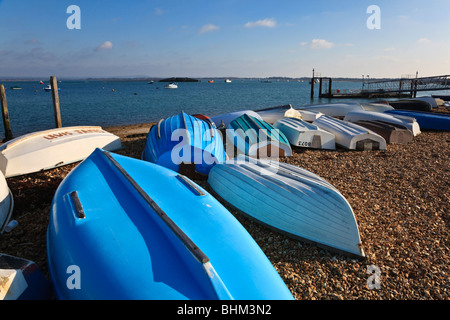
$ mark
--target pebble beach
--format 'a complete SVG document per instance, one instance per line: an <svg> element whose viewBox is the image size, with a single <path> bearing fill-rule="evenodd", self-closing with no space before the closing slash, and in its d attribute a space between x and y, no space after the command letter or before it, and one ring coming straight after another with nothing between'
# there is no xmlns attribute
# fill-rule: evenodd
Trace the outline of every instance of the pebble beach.
<svg viewBox="0 0 450 320"><path fill-rule="evenodd" d="M222 202L248 231L260 246L297 300L450 300L450 244L449 239L450 213L450 132L424 131L408 144L389 144L385 151L350 151L339 148L333 151L293 148L293 157L281 157L280 161L296 165L321 176L337 188L348 201L356 216L366 259L356 259L321 248L315 245L286 237L252 221ZM8 178L8 184L14 196L14 212L12 218L18 221L18 226L10 232L0 235L0 252L32 260L48 276L46 256L46 234L52 198L60 182L78 163L21 177ZM139 159L152 123L103 128L119 136L124 147L116 153ZM198 180L198 184L212 193L206 182Z"/></svg>

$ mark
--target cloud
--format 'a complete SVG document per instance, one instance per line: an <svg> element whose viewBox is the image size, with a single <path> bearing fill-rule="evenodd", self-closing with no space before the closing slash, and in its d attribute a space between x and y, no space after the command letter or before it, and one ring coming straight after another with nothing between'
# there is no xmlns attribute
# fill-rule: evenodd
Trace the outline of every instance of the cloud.
<svg viewBox="0 0 450 320"><path fill-rule="evenodd" d="M219 29L219 27L213 24L208 24L203 26L199 29L198 33L202 33L211 32L215 31Z"/></svg>
<svg viewBox="0 0 450 320"><path fill-rule="evenodd" d="M419 44L427 44L432 42L430 39L426 38L420 38L418 41Z"/></svg>
<svg viewBox="0 0 450 320"><path fill-rule="evenodd" d="M155 8L155 11L154 11L156 15L160 15L164 14L164 11L160 8Z"/></svg>
<svg viewBox="0 0 450 320"><path fill-rule="evenodd" d="M276 20L272 18L268 19L267 17L266 19L260 20L253 22L247 22L245 25L246 28L259 27L267 27L272 28L276 26Z"/></svg>
<svg viewBox="0 0 450 320"><path fill-rule="evenodd" d="M99 52L97 51L109 50L113 48L113 45L111 41L105 41L105 42L99 45L95 50L95 51Z"/></svg>
<svg viewBox="0 0 450 320"><path fill-rule="evenodd" d="M308 46L313 49L327 49L331 48L335 46L335 44L329 41L322 39L314 39L310 42L300 42L301 46Z"/></svg>

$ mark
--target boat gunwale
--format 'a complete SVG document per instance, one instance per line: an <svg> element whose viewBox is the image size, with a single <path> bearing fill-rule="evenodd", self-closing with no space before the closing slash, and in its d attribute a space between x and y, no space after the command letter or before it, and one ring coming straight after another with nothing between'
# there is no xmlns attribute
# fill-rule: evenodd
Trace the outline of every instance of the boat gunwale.
<svg viewBox="0 0 450 320"><path fill-rule="evenodd" d="M103 151L102 152L105 156L124 177L138 193L142 198L154 211L161 219L172 231L177 237L181 241L197 260L203 264L209 262L209 258L201 250L181 229L156 203L139 185L118 162L111 156L109 152Z"/></svg>

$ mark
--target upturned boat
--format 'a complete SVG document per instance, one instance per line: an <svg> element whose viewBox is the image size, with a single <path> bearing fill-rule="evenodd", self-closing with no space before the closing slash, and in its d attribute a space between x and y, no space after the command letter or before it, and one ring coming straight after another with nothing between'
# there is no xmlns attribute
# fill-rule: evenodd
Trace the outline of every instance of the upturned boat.
<svg viewBox="0 0 450 320"><path fill-rule="evenodd" d="M353 111L348 113L344 118L345 121L355 122L358 121L380 121L394 125L398 125L403 126L410 130L414 136L416 136L421 133L419 124L415 118L408 116L401 115L397 114L392 114L389 112L384 112L362 111Z"/></svg>
<svg viewBox="0 0 450 320"><path fill-rule="evenodd" d="M227 154L231 151L233 156L243 154L259 158L275 158L292 155L292 150L289 142L285 135L269 123L246 114L232 121L226 131L226 141Z"/></svg>
<svg viewBox="0 0 450 320"><path fill-rule="evenodd" d="M427 112L416 111L402 110L390 110L385 112L395 116L402 116L413 117L418 123L421 129L428 130L435 130L450 131L450 114Z"/></svg>
<svg viewBox="0 0 450 320"><path fill-rule="evenodd" d="M315 243L332 250L348 254L352 256L363 257L364 253L355 216L351 207L347 201L336 188L322 178L304 169L281 162L256 159L241 155L236 159L228 160L224 163L216 166L212 169L208 178L208 183L218 196L242 213L248 217L268 227L293 238Z"/></svg>
<svg viewBox="0 0 450 320"><path fill-rule="evenodd" d="M280 130L286 137L289 141L291 145L308 148L335 150L335 138L333 134L321 129L317 126L296 118L284 118L276 121L274 127Z"/></svg>
<svg viewBox="0 0 450 320"><path fill-rule="evenodd" d="M143 159L166 167L178 172L182 164L187 166L187 170L205 175L207 175L212 166L226 160L226 156L221 133L210 123L182 112L177 115L165 119L161 119L156 125L152 126L148 134L142 157Z"/></svg>
<svg viewBox="0 0 450 320"><path fill-rule="evenodd" d="M278 120L282 119L286 117L291 117L301 119L302 117L299 111L296 110L289 104L285 105L284 105L255 110L260 116L263 120L271 124L273 124Z"/></svg>
<svg viewBox="0 0 450 320"><path fill-rule="evenodd" d="M102 148L109 151L114 151L121 148L121 142L119 137L111 133L104 130L98 126L76 126L74 127L66 127L36 132L24 135L11 140L0 146L0 169L6 178L51 169L84 160L88 156L97 148Z"/></svg>
<svg viewBox="0 0 450 320"><path fill-rule="evenodd" d="M9 188L6 180L2 172L0 172L0 235L4 232L5 227L7 226L12 214L14 205L14 199L12 194Z"/></svg>
<svg viewBox="0 0 450 320"><path fill-rule="evenodd" d="M351 150L357 150L361 151L366 150L386 150L386 142L384 138L374 132L350 122L337 119L327 116L322 116L312 123L318 127L335 135L335 140L337 144L344 148Z"/></svg>
<svg viewBox="0 0 450 320"><path fill-rule="evenodd" d="M210 300L221 299L256 300L273 299L278 300L293 299L292 295L268 259L252 237L231 213L205 190L188 178L162 166L97 149L93 154L73 170L61 183L54 196L47 235L47 252L49 272L58 299L107 300Z"/></svg>
<svg viewBox="0 0 450 320"><path fill-rule="evenodd" d="M252 110L239 110L241 111L236 111L211 117L212 122L213 121L217 128L219 128L226 129L232 121L238 118L244 114L247 114L255 118L262 120L261 116L256 112Z"/></svg>

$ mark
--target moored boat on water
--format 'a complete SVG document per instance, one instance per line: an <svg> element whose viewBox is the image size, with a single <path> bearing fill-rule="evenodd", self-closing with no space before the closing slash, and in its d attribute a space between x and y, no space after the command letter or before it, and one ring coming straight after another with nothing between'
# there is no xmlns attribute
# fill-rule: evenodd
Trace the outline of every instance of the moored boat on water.
<svg viewBox="0 0 450 320"><path fill-rule="evenodd" d="M352 209L347 201L336 188L322 178L304 169L281 162L253 159L242 155L237 158L216 166L212 169L208 178L208 182L212 189L224 200L247 216L266 226L290 237L316 243L321 246L357 257L363 257L364 253L355 216Z"/></svg>
<svg viewBox="0 0 450 320"><path fill-rule="evenodd" d="M250 235L234 216L205 190L188 178L162 166L97 149L93 154L70 173L61 183L54 196L47 235L47 255L50 276L58 299L131 300L221 300L236 299L240 300L293 299L292 295L266 256ZM75 289L76 279L69 283L67 271L70 266L71 273L81 272L79 287Z"/></svg>
<svg viewBox="0 0 450 320"><path fill-rule="evenodd" d="M0 146L0 169L6 178L40 171L54 168L83 160L97 148L102 148L106 150L112 151L122 148L119 137L104 130L98 126L76 126L74 127L66 127L36 132L24 135L11 140Z"/></svg>
<svg viewBox="0 0 450 320"><path fill-rule="evenodd" d="M317 149L322 149L335 150L335 138L333 134L319 128L315 125L306 122L300 119L294 118L284 118L275 122L274 127L280 130L286 137L289 141L291 145L302 147Z"/></svg>
<svg viewBox="0 0 450 320"><path fill-rule="evenodd" d="M327 116L322 116L312 123L326 131L333 133L335 136L336 143L342 147L351 150L386 150L386 142L384 138L374 132L350 122L337 119Z"/></svg>

